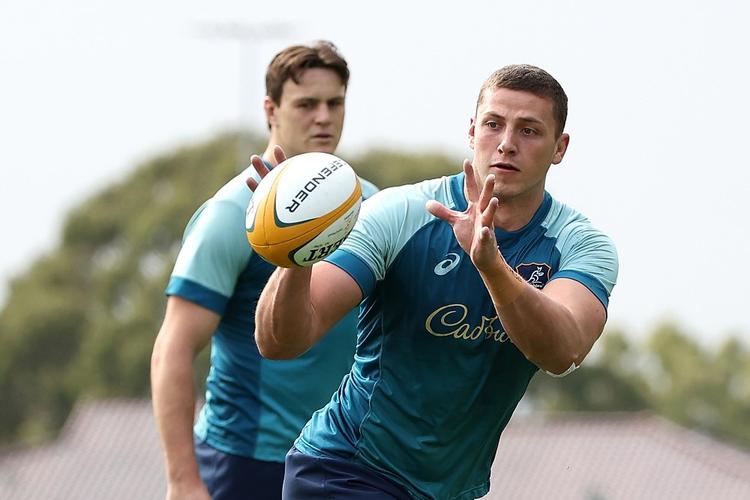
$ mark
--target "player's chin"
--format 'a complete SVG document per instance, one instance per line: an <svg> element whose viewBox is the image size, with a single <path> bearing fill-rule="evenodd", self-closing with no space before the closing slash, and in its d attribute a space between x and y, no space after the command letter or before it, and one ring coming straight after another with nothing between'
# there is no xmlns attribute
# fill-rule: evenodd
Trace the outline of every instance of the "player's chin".
<svg viewBox="0 0 750 500"><path fill-rule="evenodd" d="M320 152L326 153L333 154L338 144L338 140L334 138L315 138L311 141L309 151Z"/></svg>
<svg viewBox="0 0 750 500"><path fill-rule="evenodd" d="M508 186L499 179L496 179L493 188L492 192L492 196L496 198L501 199L503 194L509 192Z"/></svg>
<svg viewBox="0 0 750 500"><path fill-rule="evenodd" d="M503 203L503 200L513 197L516 193L512 186L510 186L504 183L496 182L493 190L492 197L497 198L499 202Z"/></svg>

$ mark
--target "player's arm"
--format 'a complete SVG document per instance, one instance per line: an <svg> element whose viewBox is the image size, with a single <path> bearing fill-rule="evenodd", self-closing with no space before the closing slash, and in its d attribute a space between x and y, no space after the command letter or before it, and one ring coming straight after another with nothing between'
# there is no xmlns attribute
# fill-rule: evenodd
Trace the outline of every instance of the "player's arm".
<svg viewBox="0 0 750 500"><path fill-rule="evenodd" d="M511 269L497 251L498 258L495 263L480 270L480 274L492 298L496 310L509 337L528 359L547 372L560 375L580 365L602 332L606 321L606 314L604 306L589 289L577 281L565 278L553 279L541 291L527 283Z"/></svg>
<svg viewBox="0 0 750 500"><path fill-rule="evenodd" d="M220 318L217 313L177 296L170 296L167 303L165 318L155 342L151 360L151 383L154 414L163 446L168 483L167 498L209 499L209 494L200 477L194 451L193 433L196 393L193 378L193 362L198 353L206 346L217 326Z"/></svg>
<svg viewBox="0 0 750 500"><path fill-rule="evenodd" d="M606 319L606 313L604 307L590 290L576 281L563 278L551 281L541 292L527 283L507 265L498 249L494 233L494 218L498 205L498 200L492 196L494 176L488 175L479 194L472 165L465 160L464 169L469 206L465 212L456 212L435 201L428 202L427 210L451 224L457 239L478 269L508 336L527 358L542 369L553 374L563 374L573 367L580 364L602 332Z"/></svg>
<svg viewBox="0 0 750 500"><path fill-rule="evenodd" d="M307 268L279 268L274 272L263 290L256 309L256 325L255 338L259 351L264 357L272 359L291 359L304 353L352 309L362 300L362 292L357 283L349 274L333 264L324 261Z"/></svg>

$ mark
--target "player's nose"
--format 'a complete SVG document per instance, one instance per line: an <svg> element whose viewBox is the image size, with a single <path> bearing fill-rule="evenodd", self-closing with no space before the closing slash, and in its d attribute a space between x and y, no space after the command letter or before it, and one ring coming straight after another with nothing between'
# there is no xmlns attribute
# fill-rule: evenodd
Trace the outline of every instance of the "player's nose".
<svg viewBox="0 0 750 500"><path fill-rule="evenodd" d="M322 102L316 109L315 114L315 118L316 122L321 123L327 123L331 121L331 111L328 105Z"/></svg>
<svg viewBox="0 0 750 500"><path fill-rule="evenodd" d="M506 131L502 136L499 143L497 147L498 152L502 154L509 155L515 154L517 150L513 137L510 131Z"/></svg>

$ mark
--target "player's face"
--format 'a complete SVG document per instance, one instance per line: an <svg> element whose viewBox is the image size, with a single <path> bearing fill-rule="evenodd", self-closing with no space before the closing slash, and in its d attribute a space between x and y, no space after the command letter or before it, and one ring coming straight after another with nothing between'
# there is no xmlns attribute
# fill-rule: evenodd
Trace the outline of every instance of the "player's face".
<svg viewBox="0 0 750 500"><path fill-rule="evenodd" d="M469 134L471 147L474 151L473 163L480 189L489 173L496 175L494 193L499 199L501 204L517 199L533 203L540 202L543 197L546 176L551 164L559 164L563 157L569 141L567 133L556 138L556 124L553 112L553 103L551 99L540 97L528 92L499 88L486 90L482 102L478 107L476 117L472 119Z"/></svg>
<svg viewBox="0 0 750 500"><path fill-rule="evenodd" d="M346 90L340 78L334 71L321 68L311 68L302 73L298 84L289 78L283 85L280 102L277 106L270 98L266 97L265 108L267 119L271 126L272 142L281 145L288 157L311 151L331 153L335 151L341 136L345 112L345 98Z"/></svg>

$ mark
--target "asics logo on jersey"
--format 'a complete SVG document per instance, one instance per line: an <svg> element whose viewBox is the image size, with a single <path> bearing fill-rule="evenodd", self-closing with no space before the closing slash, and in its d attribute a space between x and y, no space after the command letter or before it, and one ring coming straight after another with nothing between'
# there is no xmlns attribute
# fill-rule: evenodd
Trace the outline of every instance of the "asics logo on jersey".
<svg viewBox="0 0 750 500"><path fill-rule="evenodd" d="M465 321L468 315L468 306L461 304L449 304L438 308L426 318L425 327L428 333L437 337L451 337L466 341L489 340L497 342L506 342L509 338L499 321L497 315L489 317L483 315L480 324L473 325L469 322Z"/></svg>
<svg viewBox="0 0 750 500"><path fill-rule="evenodd" d="M439 276L443 276L449 272L458 265L460 261L460 257L458 254L451 252L446 255L446 258L441 261L436 265L434 269L434 273Z"/></svg>

